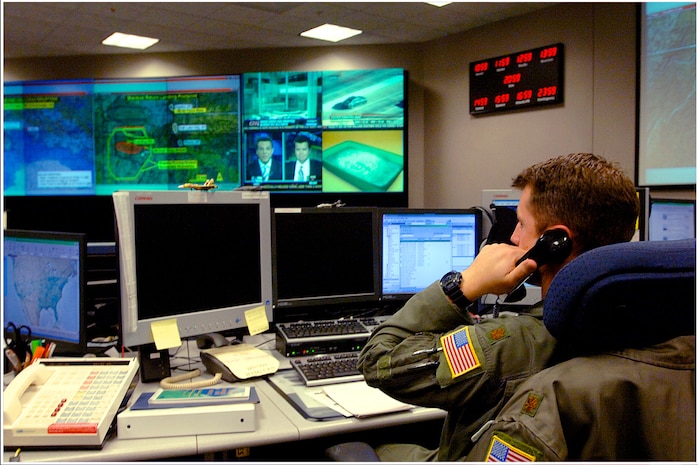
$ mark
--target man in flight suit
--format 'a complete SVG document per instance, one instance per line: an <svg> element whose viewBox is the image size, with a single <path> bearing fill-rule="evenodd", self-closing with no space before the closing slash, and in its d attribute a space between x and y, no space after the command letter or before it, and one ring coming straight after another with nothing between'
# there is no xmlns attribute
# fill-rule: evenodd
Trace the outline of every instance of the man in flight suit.
<svg viewBox="0 0 698 465"><path fill-rule="evenodd" d="M410 299L403 308L375 330L360 355L359 366L367 383L402 401L420 406L440 408L448 412L441 434L440 447L432 451L416 445L393 444L377 447L377 453L383 461L454 461L466 459L473 446L518 387L532 375L554 364L555 341L542 322L542 302L516 316L504 315L498 318L484 319L477 325L467 308L484 294L504 295L510 292L531 274L540 282L543 298L553 278L564 265L583 252L603 245L629 241L633 235L640 207L633 181L615 164L593 154L570 154L545 161L522 171L513 181L512 187L523 190L517 212L518 223L510 239L514 245L494 244L484 246L467 270L447 273L444 277ZM531 258L517 262L545 231L561 230L571 244L569 250L538 263Z"/></svg>

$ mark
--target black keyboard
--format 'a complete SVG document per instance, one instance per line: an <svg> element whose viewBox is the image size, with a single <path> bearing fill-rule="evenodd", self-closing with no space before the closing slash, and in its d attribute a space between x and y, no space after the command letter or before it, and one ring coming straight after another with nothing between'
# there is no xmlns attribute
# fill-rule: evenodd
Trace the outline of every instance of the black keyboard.
<svg viewBox="0 0 698 465"><path fill-rule="evenodd" d="M389 316L377 316L371 317L345 318L326 320L287 322L276 324L276 348L283 355L287 357L308 356L331 353L352 352L357 352L361 350L375 327L386 320Z"/></svg>
<svg viewBox="0 0 698 465"><path fill-rule="evenodd" d="M308 386L314 386L364 380L363 376L357 367L359 352L342 352L338 353L295 358L291 361L291 365L299 374L304 382Z"/></svg>
<svg viewBox="0 0 698 465"><path fill-rule="evenodd" d="M315 337L365 334L368 336L371 332L359 320L351 319L338 319L334 320L325 320L280 324L279 327L286 335L290 339Z"/></svg>

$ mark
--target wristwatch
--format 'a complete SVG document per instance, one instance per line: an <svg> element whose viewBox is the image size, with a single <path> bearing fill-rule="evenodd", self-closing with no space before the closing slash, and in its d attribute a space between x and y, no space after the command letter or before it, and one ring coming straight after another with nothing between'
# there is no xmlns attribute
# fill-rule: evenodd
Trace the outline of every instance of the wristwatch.
<svg viewBox="0 0 698 465"><path fill-rule="evenodd" d="M441 286L444 293L451 301L462 310L466 310L472 303L463 293L461 289L462 276L460 272L456 271L450 271L443 276L440 281Z"/></svg>

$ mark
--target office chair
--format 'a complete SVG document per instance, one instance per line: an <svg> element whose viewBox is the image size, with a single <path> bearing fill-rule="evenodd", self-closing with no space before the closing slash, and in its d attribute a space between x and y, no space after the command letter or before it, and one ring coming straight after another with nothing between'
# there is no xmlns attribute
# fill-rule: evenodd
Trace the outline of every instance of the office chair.
<svg viewBox="0 0 698 465"><path fill-rule="evenodd" d="M646 347L680 336L695 335L695 281L696 239L655 242L630 242L601 247L587 252L574 259L559 272L552 282L544 303L544 323L552 335L556 337L563 353L568 358L604 351L630 347ZM378 456L369 444L353 442L335 445L325 451L328 458L335 461L379 461ZM541 372L529 379L530 384L535 384L546 372ZM695 419L695 395L692 410L686 413ZM695 437L695 421L693 421L693 434ZM484 458L467 457L478 461Z"/></svg>

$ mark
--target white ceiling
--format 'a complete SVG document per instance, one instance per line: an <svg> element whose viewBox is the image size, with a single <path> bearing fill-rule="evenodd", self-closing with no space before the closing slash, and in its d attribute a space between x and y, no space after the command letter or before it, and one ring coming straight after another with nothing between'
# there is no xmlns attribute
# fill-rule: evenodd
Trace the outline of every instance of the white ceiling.
<svg viewBox="0 0 698 465"><path fill-rule="evenodd" d="M179 2L25 2L3 1L4 58L198 51L209 50L407 43L424 42L551 6L556 3L520 2L456 2L441 8L420 2ZM300 32L325 23L331 23L363 30L362 34L336 44L298 36ZM146 51L133 51L101 45L101 41L115 31L159 38L160 42Z"/></svg>

